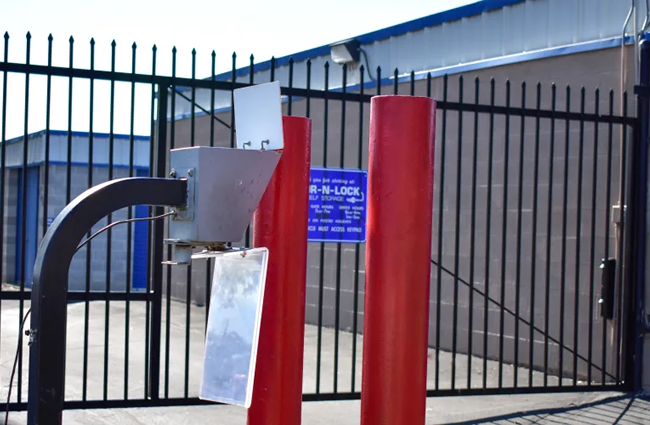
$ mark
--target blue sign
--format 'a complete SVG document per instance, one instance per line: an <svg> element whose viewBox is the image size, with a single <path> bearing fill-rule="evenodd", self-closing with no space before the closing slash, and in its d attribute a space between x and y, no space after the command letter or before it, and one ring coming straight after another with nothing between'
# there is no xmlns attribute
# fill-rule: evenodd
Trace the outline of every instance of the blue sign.
<svg viewBox="0 0 650 425"><path fill-rule="evenodd" d="M334 242L363 243L366 239L367 177L367 172L360 170L324 168L311 168L309 192L309 207L308 240L314 242Z"/></svg>

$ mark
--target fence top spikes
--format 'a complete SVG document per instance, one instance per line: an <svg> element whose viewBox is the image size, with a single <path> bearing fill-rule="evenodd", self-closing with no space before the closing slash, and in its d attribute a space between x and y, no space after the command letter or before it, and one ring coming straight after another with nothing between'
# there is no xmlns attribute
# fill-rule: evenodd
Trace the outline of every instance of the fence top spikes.
<svg viewBox="0 0 650 425"><path fill-rule="evenodd" d="M215 50L212 50L211 55L213 58L216 57L216 53Z"/></svg>
<svg viewBox="0 0 650 425"><path fill-rule="evenodd" d="M48 35L48 41L51 41L49 42L53 41L53 37L51 33Z"/></svg>
<svg viewBox="0 0 650 425"><path fill-rule="evenodd" d="M132 45L132 49L136 50L135 49L137 48L137 45L135 41L134 41Z"/></svg>
<svg viewBox="0 0 650 425"><path fill-rule="evenodd" d="M111 43L111 46L114 48L116 45L116 41L113 39Z"/></svg>
<svg viewBox="0 0 650 425"><path fill-rule="evenodd" d="M155 43L152 47L152 51L157 51L157 46Z"/></svg>
<svg viewBox="0 0 650 425"><path fill-rule="evenodd" d="M95 41L93 36L90 40L90 44L94 46L95 45Z"/></svg>
<svg viewBox="0 0 650 425"><path fill-rule="evenodd" d="M176 46L173 46L172 51L173 54L176 54L177 50Z"/></svg>
<svg viewBox="0 0 650 425"><path fill-rule="evenodd" d="M69 39L70 44L71 43L74 43L74 39L72 35L71 35Z"/></svg>
<svg viewBox="0 0 650 425"><path fill-rule="evenodd" d="M9 33L6 31L4 34L5 41L6 40L10 39L9 38Z"/></svg>

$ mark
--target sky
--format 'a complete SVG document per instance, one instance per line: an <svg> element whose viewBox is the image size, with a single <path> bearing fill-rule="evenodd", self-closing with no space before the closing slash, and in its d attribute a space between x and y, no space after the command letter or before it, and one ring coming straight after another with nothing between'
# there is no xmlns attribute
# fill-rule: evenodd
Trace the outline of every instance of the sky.
<svg viewBox="0 0 650 425"><path fill-rule="evenodd" d="M25 35L29 30L32 36L30 62L36 64L47 64L47 36L53 35L53 66L69 66L69 37L74 36L73 66L83 68L90 67L90 38L95 40L95 68L109 70L111 65L111 41L116 41L116 71L131 72L132 44L137 43L136 73L151 73L152 45L157 45L157 73L171 75L171 49L177 47L177 76L191 77L191 51L196 48L196 78L209 77L211 69L211 51L216 51L216 73L227 71L232 67L232 52L238 53L237 67L248 65L250 54L255 54L255 63L327 44L473 2L478 0L332 0L318 2L307 0L267 0L192 2L161 0L114 0L110 1L82 0L0 0L0 33L9 33L9 62L25 62ZM17 75L8 77L7 138L22 134L24 125L24 77ZM28 127L30 132L44 128L46 79L33 76L30 80L29 115ZM52 107L51 129L67 129L68 115L67 109L68 79L55 78L52 83ZM87 81L75 80L73 84L73 103L72 130L88 131L89 86ZM150 86L136 88L136 104L135 134L149 134ZM130 87L125 84L116 86L116 104L122 112L115 116L115 132L129 132L129 113ZM95 131L108 131L108 120L106 110L109 86L97 82L95 90L96 116ZM0 53L4 55L4 46L0 46Z"/></svg>

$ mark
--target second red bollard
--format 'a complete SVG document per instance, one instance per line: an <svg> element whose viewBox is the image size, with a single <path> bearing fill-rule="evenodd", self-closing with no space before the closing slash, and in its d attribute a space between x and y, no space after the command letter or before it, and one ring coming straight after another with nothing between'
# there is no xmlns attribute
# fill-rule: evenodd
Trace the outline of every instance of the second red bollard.
<svg viewBox="0 0 650 425"><path fill-rule="evenodd" d="M429 98L405 96L379 96L371 98L371 106L366 270L361 417L361 425L421 425L425 423L429 296L432 218L435 120L435 101Z"/></svg>

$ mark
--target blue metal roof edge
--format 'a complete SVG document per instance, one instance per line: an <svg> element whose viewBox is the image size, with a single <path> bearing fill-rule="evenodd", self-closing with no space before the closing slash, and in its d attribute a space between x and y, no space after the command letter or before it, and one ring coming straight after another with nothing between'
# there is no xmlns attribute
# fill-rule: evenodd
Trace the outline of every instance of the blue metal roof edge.
<svg viewBox="0 0 650 425"><path fill-rule="evenodd" d="M364 44L369 44L381 40L430 27L476 15L486 12L525 2L527 0L479 0L479 1L402 23L354 37ZM303 61L330 54L329 44L280 57L275 59L275 67L288 65L291 58L296 62ZM253 65L253 72L269 71L271 67L271 59ZM233 70L215 75L217 81L229 81ZM242 77L250 74L250 66L235 69L237 77Z"/></svg>
<svg viewBox="0 0 650 425"><path fill-rule="evenodd" d="M544 49L474 62L429 70L416 72L414 76L414 80L424 80L430 72L433 78L442 76L474 71L482 69L547 58L617 47L621 46L621 37L613 37L611 38ZM394 84L395 77L381 78L380 85L385 86ZM398 77L398 84L411 81L410 73ZM364 83L364 90L375 88L378 82L370 82ZM346 91L356 91L360 89L360 84L346 86ZM216 114L230 111L231 107L224 107L213 110ZM192 113L176 115L176 120L191 118ZM627 45L633 42L633 37L629 36L624 40ZM342 87L329 89L333 92L342 92ZM203 112L195 112L194 117L208 115ZM304 98L295 96L292 100L297 101ZM288 101L287 97L283 96L283 103ZM167 122L172 120L168 117Z"/></svg>
<svg viewBox="0 0 650 425"><path fill-rule="evenodd" d="M59 136L68 136L68 131L64 130L50 130L50 135ZM90 132L72 131L72 137L90 137ZM47 130L41 130L36 132L30 133L27 135L28 139L40 136L44 136ZM117 133L113 133L113 139L123 139L130 140L131 136L127 134ZM110 138L110 133L93 132L93 138ZM17 143L23 140L25 136L18 136L6 141L7 144ZM151 137L142 135L133 135L134 140L149 141Z"/></svg>

